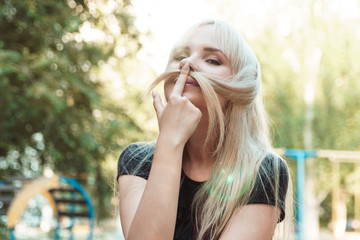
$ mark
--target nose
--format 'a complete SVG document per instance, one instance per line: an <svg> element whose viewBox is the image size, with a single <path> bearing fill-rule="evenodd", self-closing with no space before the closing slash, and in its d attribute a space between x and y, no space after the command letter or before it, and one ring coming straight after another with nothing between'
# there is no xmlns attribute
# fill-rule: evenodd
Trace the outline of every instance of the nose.
<svg viewBox="0 0 360 240"><path fill-rule="evenodd" d="M186 62L188 61L189 63L190 71L197 71L197 68L193 62L190 58L185 58L181 60L179 64L179 68L182 69L185 63Z"/></svg>

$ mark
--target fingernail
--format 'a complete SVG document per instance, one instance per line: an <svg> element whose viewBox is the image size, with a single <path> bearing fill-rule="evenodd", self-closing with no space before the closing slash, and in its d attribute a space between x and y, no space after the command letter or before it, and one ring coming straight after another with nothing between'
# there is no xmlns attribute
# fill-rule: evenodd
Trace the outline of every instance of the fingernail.
<svg viewBox="0 0 360 240"><path fill-rule="evenodd" d="M152 95L154 99L155 97L155 92L156 91L152 90Z"/></svg>
<svg viewBox="0 0 360 240"><path fill-rule="evenodd" d="M182 69L182 70L187 71L189 68L189 61L186 61Z"/></svg>

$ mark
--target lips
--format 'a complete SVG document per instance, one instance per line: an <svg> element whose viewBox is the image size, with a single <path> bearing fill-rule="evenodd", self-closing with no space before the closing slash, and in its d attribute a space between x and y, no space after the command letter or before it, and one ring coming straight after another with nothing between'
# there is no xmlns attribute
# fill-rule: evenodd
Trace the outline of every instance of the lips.
<svg viewBox="0 0 360 240"><path fill-rule="evenodd" d="M198 87L199 85L197 81L191 77L188 77L185 83L185 87ZM176 83L176 82L178 78L176 78L174 82Z"/></svg>

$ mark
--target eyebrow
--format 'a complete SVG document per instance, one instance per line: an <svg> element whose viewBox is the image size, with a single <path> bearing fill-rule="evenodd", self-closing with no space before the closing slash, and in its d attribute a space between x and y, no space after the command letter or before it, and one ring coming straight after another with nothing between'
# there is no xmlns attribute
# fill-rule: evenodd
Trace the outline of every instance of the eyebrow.
<svg viewBox="0 0 360 240"><path fill-rule="evenodd" d="M225 53L221 50L216 48L210 47L204 47L204 49L203 50L207 52L218 52L222 54L222 55L226 57ZM191 49L187 46L183 46L178 48L177 49L176 47L175 52L188 51Z"/></svg>
<svg viewBox="0 0 360 240"><path fill-rule="evenodd" d="M226 56L222 50L215 48L210 47L206 47L205 46L204 51L213 52L218 52L225 56Z"/></svg>

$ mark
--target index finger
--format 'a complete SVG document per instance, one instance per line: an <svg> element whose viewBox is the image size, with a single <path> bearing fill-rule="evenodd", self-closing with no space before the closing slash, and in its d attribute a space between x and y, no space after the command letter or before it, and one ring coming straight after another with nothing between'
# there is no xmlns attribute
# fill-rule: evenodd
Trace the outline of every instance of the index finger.
<svg viewBox="0 0 360 240"><path fill-rule="evenodd" d="M181 95L183 91L185 85L189 72L189 63L187 60L181 70L181 72L176 82L172 92L172 95Z"/></svg>

